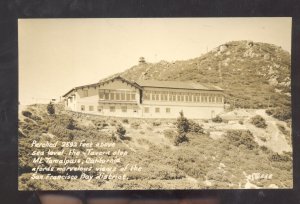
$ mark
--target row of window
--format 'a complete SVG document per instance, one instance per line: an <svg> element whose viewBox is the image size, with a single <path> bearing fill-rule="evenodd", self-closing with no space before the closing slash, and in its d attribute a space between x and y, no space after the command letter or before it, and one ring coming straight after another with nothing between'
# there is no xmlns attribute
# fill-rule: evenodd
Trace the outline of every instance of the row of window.
<svg viewBox="0 0 300 204"><path fill-rule="evenodd" d="M110 106L109 109L110 112L116 112L116 107L114 106ZM128 109L127 106L121 106L121 111L123 112L127 112ZM99 112L103 112L103 107L101 106L97 106L97 111ZM93 108L95 107L91 105L89 106L88 107L88 111L92 111L96 110ZM81 105L81 111L85 111L86 110L86 106L85 105ZM137 112L137 108L133 108L133 110L132 108L133 112Z"/></svg>
<svg viewBox="0 0 300 204"><path fill-rule="evenodd" d="M107 90L99 90L99 99L102 100L108 100L131 101L136 99L136 95L135 92L129 91L125 91Z"/></svg>
<svg viewBox="0 0 300 204"><path fill-rule="evenodd" d="M124 113L128 111L128 107L126 106L121 106L121 112L125 112ZM110 106L109 109L110 112L116 112L116 107L114 106ZM154 109L155 113L159 113L161 112L161 108L159 107L155 107ZM88 105L88 111L95 111L94 106L90 105L89 107ZM103 107L101 106L97 106L97 110L98 112L102 112L103 111ZM150 108L148 107L144 107L144 111L145 113L149 113L150 112ZM86 110L86 106L85 105L81 105L81 111L85 111ZM171 109L167 107L166 109L165 107L165 112L168 113L172 112L171 111ZM138 112L137 108L133 108L132 110L134 113Z"/></svg>
<svg viewBox="0 0 300 204"><path fill-rule="evenodd" d="M220 94L190 93L184 93L174 92L162 91L158 92L154 91L145 91L143 97L144 100L165 101L191 102L214 103L221 103L223 102L223 98ZM99 99L102 100L106 100L127 101L132 101L136 100L136 93L131 91L121 90L99 90ZM88 90L84 90L84 97L88 97ZM70 101L71 103L72 101L72 97Z"/></svg>
<svg viewBox="0 0 300 204"><path fill-rule="evenodd" d="M217 103L222 103L222 96L217 94L212 94L188 93L169 92L165 91L166 92L145 91L144 94L143 99L145 100L164 101L170 101L189 102L201 102L206 103L204 102Z"/></svg>
<svg viewBox="0 0 300 204"><path fill-rule="evenodd" d="M155 113L160 113L161 112L161 108L157 107L155 107L154 111L155 109ZM144 107L144 111L145 113L149 113L150 112L150 108L148 107ZM171 109L169 108L165 108L165 112L167 113L171 113Z"/></svg>

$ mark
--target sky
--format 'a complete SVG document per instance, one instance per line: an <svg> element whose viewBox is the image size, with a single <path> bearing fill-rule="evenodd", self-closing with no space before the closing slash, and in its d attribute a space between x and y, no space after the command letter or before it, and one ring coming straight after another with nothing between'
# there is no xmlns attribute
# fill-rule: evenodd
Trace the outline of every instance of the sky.
<svg viewBox="0 0 300 204"><path fill-rule="evenodd" d="M19 100L21 104L29 104L39 102L48 102L53 98L58 98L74 87L98 82L101 79L116 73L121 72L137 64L139 57L143 56L147 62L155 63L162 60L169 61L184 60L197 57L226 42L236 40L250 40L256 42L262 42L274 44L281 47L291 53L291 18L122 18L106 18L104 19L19 19L18 26L19 60Z"/></svg>

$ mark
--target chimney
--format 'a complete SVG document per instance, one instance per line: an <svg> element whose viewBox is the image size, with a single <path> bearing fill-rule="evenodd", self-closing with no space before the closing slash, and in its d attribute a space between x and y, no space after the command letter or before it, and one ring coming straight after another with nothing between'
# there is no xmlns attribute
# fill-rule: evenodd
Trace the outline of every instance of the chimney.
<svg viewBox="0 0 300 204"><path fill-rule="evenodd" d="M139 60L139 64L141 65L142 64L146 64L145 58L144 57L140 57Z"/></svg>

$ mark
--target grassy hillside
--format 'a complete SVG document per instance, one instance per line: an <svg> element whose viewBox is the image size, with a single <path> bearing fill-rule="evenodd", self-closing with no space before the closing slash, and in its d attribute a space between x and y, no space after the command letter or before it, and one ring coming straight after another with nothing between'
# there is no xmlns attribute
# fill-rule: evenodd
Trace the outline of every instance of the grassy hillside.
<svg viewBox="0 0 300 204"><path fill-rule="evenodd" d="M219 120L205 120L189 121L190 127L187 135L188 141L175 145L174 141L178 133L176 119L150 119L118 118L88 115L66 111L60 106L56 106L56 115L47 115L46 105L33 105L20 109L19 120L19 188L23 190L50 189L48 190L113 189L197 189L223 188L227 189L246 188L292 188L292 159L290 141L290 129L285 122L279 121L267 115L261 110L244 111L240 110L224 113ZM30 154L34 150L30 146L33 140L55 142L55 141L78 142L82 140L96 142L116 142L115 150L128 151L128 155L117 166L128 164L137 164L144 169L140 172L128 172L128 180L122 181L93 180L89 181L77 180L73 181L67 180L58 181L54 180L47 181L30 179L32 172L32 167L36 166L32 161L34 157ZM259 115L265 119L266 127L260 128L253 125L251 117ZM126 131L125 137L121 140L117 135L117 130L120 124ZM92 167L106 167L111 165L96 164ZM77 148L81 153L87 152L87 148ZM48 167L52 164L43 162L42 167ZM95 175L99 172L92 170L90 174ZM83 167L91 166L86 164L79 164ZM40 176L48 172L39 172ZM103 157L109 159L111 155ZM72 172L77 175L81 172ZM53 156L59 158L62 156ZM79 157L84 160L83 156Z"/></svg>
<svg viewBox="0 0 300 204"><path fill-rule="evenodd" d="M290 54L277 46L265 43L242 41L232 41L218 47L199 57L190 60L169 62L163 61L156 63L144 63L131 67L120 75L132 80L146 79L165 80L174 80L176 81L189 80L201 83L211 83L219 86L225 90L226 98L226 102L235 107L250 108L257 108L278 107L290 110L291 98L290 76L291 72L291 61Z"/></svg>

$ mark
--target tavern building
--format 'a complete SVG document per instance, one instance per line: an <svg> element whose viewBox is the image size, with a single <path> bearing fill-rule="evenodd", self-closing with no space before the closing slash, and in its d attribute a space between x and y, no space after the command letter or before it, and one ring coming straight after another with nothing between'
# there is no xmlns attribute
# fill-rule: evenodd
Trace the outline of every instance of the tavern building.
<svg viewBox="0 0 300 204"><path fill-rule="evenodd" d="M105 80L97 83L73 88L63 96L66 108L73 111L108 116L147 118L175 118L179 116L179 112L183 111L184 115L189 118L200 119L206 119L214 117L224 111L224 102L223 89L216 86L202 84L186 81L160 81L148 80L132 82L120 76Z"/></svg>

